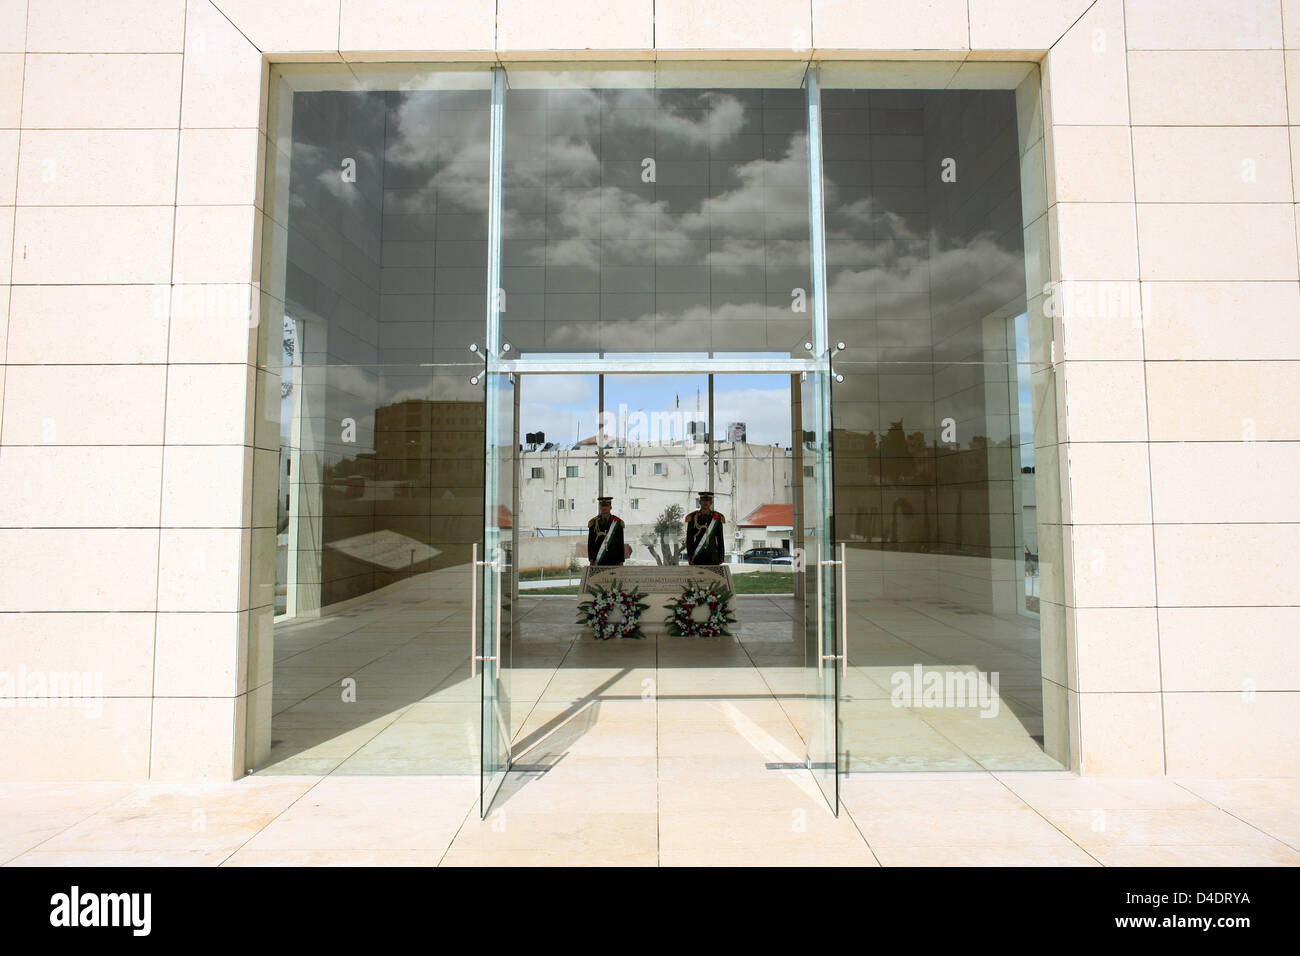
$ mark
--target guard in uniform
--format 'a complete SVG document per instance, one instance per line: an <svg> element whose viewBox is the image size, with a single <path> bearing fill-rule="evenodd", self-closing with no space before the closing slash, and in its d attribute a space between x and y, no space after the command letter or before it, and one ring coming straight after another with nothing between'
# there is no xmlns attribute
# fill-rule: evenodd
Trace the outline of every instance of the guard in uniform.
<svg viewBox="0 0 1300 956"><path fill-rule="evenodd" d="M698 493L700 508L686 516L686 553L690 565L719 565L725 562L725 543L724 528L725 520L722 514L712 509L713 495L709 490Z"/></svg>
<svg viewBox="0 0 1300 956"><path fill-rule="evenodd" d="M598 497L599 515L590 520L588 526L588 558L591 565L610 566L622 565L625 559L624 526L623 520L611 514L612 496Z"/></svg>

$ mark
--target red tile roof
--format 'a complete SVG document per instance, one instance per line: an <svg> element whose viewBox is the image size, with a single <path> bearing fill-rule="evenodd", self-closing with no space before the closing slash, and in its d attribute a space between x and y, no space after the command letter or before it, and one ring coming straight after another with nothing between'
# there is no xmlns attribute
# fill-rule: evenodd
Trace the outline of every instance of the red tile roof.
<svg viewBox="0 0 1300 956"><path fill-rule="evenodd" d="M751 512L744 520L739 523L740 527L793 526L793 504L765 504Z"/></svg>

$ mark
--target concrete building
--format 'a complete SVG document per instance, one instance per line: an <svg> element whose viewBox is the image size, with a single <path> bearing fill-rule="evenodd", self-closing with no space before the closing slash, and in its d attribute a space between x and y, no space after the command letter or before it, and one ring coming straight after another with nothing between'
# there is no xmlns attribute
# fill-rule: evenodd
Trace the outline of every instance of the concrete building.
<svg viewBox="0 0 1300 956"><path fill-rule="evenodd" d="M720 509L791 503L793 541L806 560L789 600L790 634L753 626L781 693L809 699L802 737L832 807L837 773L888 769L1067 768L1084 775L1295 775L1300 772L1300 263L1300 3L1288 0L932 0L914 5L864 0L429 0L17 0L0 4L0 248L7 312L0 336L0 727L6 780L230 779L251 772L506 773L512 740L559 665L547 645L573 630L571 605L529 633L542 611L519 603L508 541L554 494L553 528L584 525L591 509L590 451L520 452L517 382L563 374L779 374L792 421L790 450L752 447L756 486ZM984 722L891 703L891 682L912 670L1001 676L1002 719ZM59 686L70 673L100 675L93 719ZM631 512L651 513L698 485L672 473ZM337 710L340 683L359 679L358 706ZM619 499L642 495L615 470Z"/></svg>
<svg viewBox="0 0 1300 956"><path fill-rule="evenodd" d="M633 563L657 563L660 556L650 553L642 537L653 533L656 521L674 505L685 515L697 507L695 494L707 486L715 492L715 507L730 522L728 548L737 552L753 545L736 536L741 520L765 504L792 502L791 449L740 442L715 442L713 476L709 477L708 446L705 442L662 444L609 442L601 456L594 441L576 446L523 451L520 455L519 525L521 538L574 534L582 564L586 562L586 525L596 511L596 499L601 493L615 498L614 510L626 523L626 541L635 547ZM532 566L521 540L520 570Z"/></svg>

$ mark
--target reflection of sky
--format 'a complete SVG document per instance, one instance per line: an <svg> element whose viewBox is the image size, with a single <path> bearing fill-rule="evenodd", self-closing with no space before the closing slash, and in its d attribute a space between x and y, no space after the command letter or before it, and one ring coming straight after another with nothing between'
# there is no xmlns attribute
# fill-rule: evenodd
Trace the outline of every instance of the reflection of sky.
<svg viewBox="0 0 1300 956"><path fill-rule="evenodd" d="M574 90L512 92L506 114L503 229L506 271L502 282L515 307L506 311L507 334L521 350L690 348L789 349L801 357L807 317L778 308L793 289L809 286L806 115L798 90ZM826 165L825 175L830 317L855 349L878 343L893 360L933 360L931 338L916 331L942 308L960 302L963 313L982 316L1023 295L1023 255L988 231L954 233L932 207L921 174L925 111L944 108L950 97L933 92L890 118L867 112L866 94L841 97L856 108L831 111L824 118L829 141L843 151L848 136L883 133L884 171L909 185L881 186L859 168L866 141ZM409 91L389 94L303 94L303 116L294 120L294 201L318 207L325 198L362 208L347 212L378 228L380 205L385 215L437 213L438 239L452 246L457 238L480 240L487 199L487 94L483 91ZM358 165L355 185L340 178L338 155L343 142ZM657 159L657 181L644 182L642 161ZM968 131L972 149L988 134ZM721 329L742 341L723 343Z"/></svg>
<svg viewBox="0 0 1300 956"><path fill-rule="evenodd" d="M542 431L548 440L569 444L596 433L598 409L598 381L595 375L526 375L521 378L520 409L520 434ZM790 380L788 375L732 374L714 376L715 436L721 438L730 422L744 422L749 443L789 445L791 428ZM706 375L607 375L605 381L605 408L627 421L637 413L666 422L706 421L708 417L708 381ZM666 437L685 437L680 433Z"/></svg>
<svg viewBox="0 0 1300 956"><path fill-rule="evenodd" d="M576 90L563 94L513 94L507 117L504 215L510 335L545 328L545 348L642 348L651 339L662 352L727 348L798 353L810 316L787 320L784 289L808 284L806 139L801 94L730 91ZM885 188L841 155L826 168L829 304L833 326L864 361L876 346L886 361L935 361L936 314L958 302L960 315L986 315L1023 296L1023 256L987 232L952 234L917 178L924 153L923 111L943 104L942 94L928 94L886 122L908 121L880 142L894 153L886 170L912 185ZM320 94L314 119L305 108L295 122L294 199L320 208L326 199L363 208L338 218L368 236L382 261L379 213L438 214L438 236L453 254L460 239L486 242L478 230L486 208L487 126L486 92L407 92L390 94ZM547 376L524 381L520 427L568 444L598 429L595 376ZM750 442L789 443L789 381L780 376L718 376L714 434L733 421L746 423ZM625 376L607 381L607 408L707 418L705 377ZM463 399L464 383L386 375L380 405L412 398ZM1024 463L1033 465L1029 366L1022 365L1017 389ZM828 135L858 135L878 119L863 107L825 115ZM358 162L357 189L338 176L340 142ZM1016 319L1017 359L1028 361L1027 321ZM642 159L659 159L657 183L643 181ZM646 268L658 272L640 293L631 290ZM375 387L358 374L354 395L370 395ZM446 267L472 286L474 267ZM865 142L848 154L855 161L870 154ZM610 327L608 340L595 328L601 319ZM475 319L463 319L470 338ZM985 134L967 131L972 143Z"/></svg>

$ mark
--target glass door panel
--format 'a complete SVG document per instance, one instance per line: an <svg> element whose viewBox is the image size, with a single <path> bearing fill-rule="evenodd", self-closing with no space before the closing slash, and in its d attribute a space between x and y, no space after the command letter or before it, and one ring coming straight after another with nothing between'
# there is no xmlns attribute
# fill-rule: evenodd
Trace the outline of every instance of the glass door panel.
<svg viewBox="0 0 1300 956"><path fill-rule="evenodd" d="M848 771L978 771L1060 769L1068 752L1056 692L1065 665L1055 649L1063 646L1059 503L1052 368L1030 360L1025 333L1016 341L1017 316L996 321L984 318L978 357L970 361L932 362L841 360L836 364L845 381L834 383L836 537L852 559L846 608L854 624L841 728Z"/></svg>
<svg viewBox="0 0 1300 956"><path fill-rule="evenodd" d="M253 466L260 532L276 534L281 558L273 583L279 611L269 602L259 607L258 647L249 664L260 683L273 682L273 692L248 765L276 773L310 773L314 767L351 774L470 773L477 762L478 687L469 695L464 627L473 612L465 574L473 555L481 556L484 434L483 384L470 384L475 367L464 363L364 365L325 364L314 347L324 332L317 323L298 322L307 331L295 340L305 361L259 390L258 403L280 406L282 452L259 450ZM458 728L456 733L424 735L415 732L434 723ZM356 746L340 748L342 738L356 739Z"/></svg>
<svg viewBox="0 0 1300 956"><path fill-rule="evenodd" d="M802 569L802 613L805 647L806 744L808 765L834 813L838 814L838 703L842 623L839 611L840 560L834 546L832 506L833 480L830 441L831 434L829 372L815 370L802 375L800 394L801 438L799 459L801 516L802 528L798 528L801 552L796 570Z"/></svg>
<svg viewBox="0 0 1300 956"><path fill-rule="evenodd" d="M515 387L513 374L491 370L490 361L486 387L486 448L483 575L481 654L475 654L475 663L481 666L482 731L481 758L481 815L485 817L500 786L511 763L510 699L506 677L511 657L514 558L512 541L513 535L518 441L515 432Z"/></svg>

